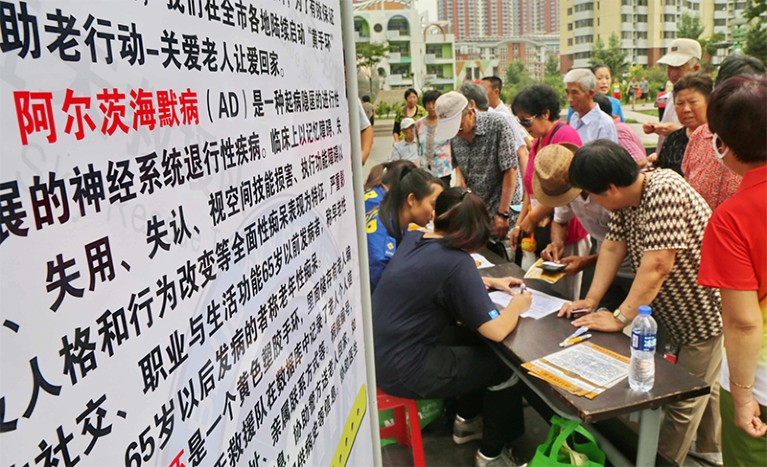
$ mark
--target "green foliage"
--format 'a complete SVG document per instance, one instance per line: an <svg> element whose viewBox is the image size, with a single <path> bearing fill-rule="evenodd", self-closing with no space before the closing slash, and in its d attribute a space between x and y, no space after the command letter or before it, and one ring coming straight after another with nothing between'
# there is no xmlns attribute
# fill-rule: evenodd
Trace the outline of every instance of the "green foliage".
<svg viewBox="0 0 767 467"><path fill-rule="evenodd" d="M560 68L559 57L554 54L548 54L545 65L545 77L554 76L560 77Z"/></svg>
<svg viewBox="0 0 767 467"><path fill-rule="evenodd" d="M594 65L604 63L610 67L613 76L620 76L625 72L628 67L627 58L628 52L622 48L620 40L617 34L613 33L609 36L607 48L599 36L593 44L589 65Z"/></svg>
<svg viewBox="0 0 767 467"><path fill-rule="evenodd" d="M368 81L370 94L373 99L377 93L373 86L373 82L376 72L376 65L388 56L389 47L388 43L359 42L355 44L356 46L356 58L358 73L362 72Z"/></svg>
<svg viewBox="0 0 767 467"><path fill-rule="evenodd" d="M504 88L501 94L501 99L505 102L509 103L519 90L531 84L535 83L535 81L529 74L525 66L521 61L515 60L509 64L506 70L504 84Z"/></svg>
<svg viewBox="0 0 767 467"><path fill-rule="evenodd" d="M767 28L763 25L753 25L746 34L745 46L743 50L746 54L751 55L759 59L764 63L767 64Z"/></svg>
<svg viewBox="0 0 767 467"><path fill-rule="evenodd" d="M767 23L759 17L767 12L767 0L752 0L744 12L744 17L748 22L749 27L745 37L745 42L744 53L751 55L760 59L763 63L767 64Z"/></svg>
<svg viewBox="0 0 767 467"><path fill-rule="evenodd" d="M384 118L388 117L389 113L391 112L392 108L386 101L382 101L378 103L377 110L376 114Z"/></svg>
<svg viewBox="0 0 767 467"><path fill-rule="evenodd" d="M683 13L680 18L677 28L676 38L688 38L698 40L704 31L704 27L701 22L699 17L696 15L692 15L687 13Z"/></svg>

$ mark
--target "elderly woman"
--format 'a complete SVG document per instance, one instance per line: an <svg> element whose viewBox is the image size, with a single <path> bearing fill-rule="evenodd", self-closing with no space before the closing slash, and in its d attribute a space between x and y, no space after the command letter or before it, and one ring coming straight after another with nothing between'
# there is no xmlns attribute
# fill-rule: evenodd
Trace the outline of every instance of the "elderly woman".
<svg viewBox="0 0 767 467"><path fill-rule="evenodd" d="M722 363L720 408L722 417L722 451L725 465L763 465L767 455L767 336L767 212L767 109L767 77L735 76L723 82L712 94L708 109L709 126L713 134L713 147L717 159L730 169L744 177L738 192L715 211L705 230L699 276L700 285L719 288L721 292L725 355Z"/></svg>
<svg viewBox="0 0 767 467"><path fill-rule="evenodd" d="M420 156L423 163L422 167L427 169L442 180L446 187L450 186L451 182L451 174L453 169L451 152L450 139L436 140L436 133L438 118L435 107L436 101L441 94L438 90L429 90L424 93L423 98L423 102L427 115L421 118L416 121L416 137L419 144Z"/></svg>
<svg viewBox="0 0 767 467"><path fill-rule="evenodd" d="M532 195L532 184L535 156L538 151L549 144L567 143L580 147L582 143L578 133L570 126L565 124L559 120L560 106L559 96L551 87L544 85L532 85L519 92L512 103L512 110L521 125L535 138L530 153L529 159L523 179L525 194L522 210L510 234L511 245L514 250L521 235L527 236L533 233L535 226L552 216L554 209L544 206L536 201ZM586 231L577 220L573 219L568 224L564 255L569 256L586 256L590 247L590 242ZM580 293L580 273L573 276L559 281L557 286L562 287L561 292L573 298ZM549 243L549 239L537 238L540 251ZM539 233L549 233L546 229ZM551 224L545 224L547 230Z"/></svg>
<svg viewBox="0 0 767 467"><path fill-rule="evenodd" d="M674 86L673 96L676 113L683 127L668 135L654 165L661 168L669 168L683 176L682 163L690 135L702 125L707 124L707 100L713 88L713 81L710 77L699 74L689 74L681 78Z"/></svg>
<svg viewBox="0 0 767 467"><path fill-rule="evenodd" d="M416 90L412 88L410 88L405 91L405 106L398 109L395 114L393 133L394 143L398 142L404 138L401 127L401 123L404 118L412 118L414 121L426 115L426 110L420 105L418 105L418 94Z"/></svg>
<svg viewBox="0 0 767 467"><path fill-rule="evenodd" d="M727 199L734 195L740 185L742 177L718 162L715 156L712 141L713 135L708 125L702 125L690 135L682 164L682 170L688 183L704 198L713 211ZM732 76L744 74L765 74L765 66L756 58L741 54L734 54L727 57L720 65L715 82L715 88Z"/></svg>

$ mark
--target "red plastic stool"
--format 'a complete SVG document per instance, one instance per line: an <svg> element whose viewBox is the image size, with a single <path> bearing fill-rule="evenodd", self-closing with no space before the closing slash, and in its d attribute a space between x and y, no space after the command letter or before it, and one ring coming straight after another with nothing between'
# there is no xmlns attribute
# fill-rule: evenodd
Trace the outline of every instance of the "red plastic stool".
<svg viewBox="0 0 767 467"><path fill-rule="evenodd" d="M393 438L397 440L397 444L411 447L415 467L421 467L425 466L425 461L422 438L417 406L415 400L395 397L385 393L377 388L377 401L379 410L384 410L393 409L394 413L394 424L391 426L379 428L381 438ZM409 421L410 429L408 433L408 423L406 423L405 411L407 408L407 421Z"/></svg>

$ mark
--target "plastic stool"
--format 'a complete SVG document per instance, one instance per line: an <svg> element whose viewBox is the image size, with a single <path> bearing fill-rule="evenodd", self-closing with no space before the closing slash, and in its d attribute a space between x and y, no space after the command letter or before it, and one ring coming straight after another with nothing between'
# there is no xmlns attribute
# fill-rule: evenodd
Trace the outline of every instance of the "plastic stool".
<svg viewBox="0 0 767 467"><path fill-rule="evenodd" d="M415 400L395 397L385 393L377 388L377 401L379 410L384 410L393 409L394 413L394 424L391 426L379 428L381 438L393 438L397 440L397 444L411 447L414 465L416 467L421 467L425 466L425 460L419 419L417 406ZM405 415L406 408L407 410L407 420L410 426L409 433Z"/></svg>

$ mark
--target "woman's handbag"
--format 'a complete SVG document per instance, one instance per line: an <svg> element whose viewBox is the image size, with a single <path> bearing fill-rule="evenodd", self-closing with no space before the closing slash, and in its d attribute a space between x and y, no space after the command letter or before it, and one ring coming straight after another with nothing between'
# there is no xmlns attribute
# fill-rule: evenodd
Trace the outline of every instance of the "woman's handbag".
<svg viewBox="0 0 767 467"><path fill-rule="evenodd" d="M605 462L605 454L598 446L592 434L582 427L579 422L565 419L554 415L551 420L551 427L546 441L537 447L535 455L528 464L530 467L557 466L572 466L603 467Z"/></svg>

